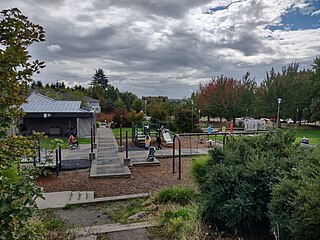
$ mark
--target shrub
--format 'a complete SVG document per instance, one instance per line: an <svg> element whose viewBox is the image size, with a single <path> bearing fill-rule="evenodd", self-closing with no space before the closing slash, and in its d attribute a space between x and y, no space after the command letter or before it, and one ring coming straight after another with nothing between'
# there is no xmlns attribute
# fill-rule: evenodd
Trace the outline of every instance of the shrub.
<svg viewBox="0 0 320 240"><path fill-rule="evenodd" d="M226 232L244 234L252 231L252 229L266 230L269 226L269 221L267 213L267 204L270 202L272 185L276 183L281 173L291 167L290 156L295 154L299 150L296 146L292 144L294 140L291 133L280 131L276 134L266 134L254 137L243 137L231 142L222 149L213 149L210 153L210 157L206 171L206 176L202 184L200 180L201 200L201 215L208 224Z"/></svg>
<svg viewBox="0 0 320 240"><path fill-rule="evenodd" d="M320 165L320 148L316 146L316 148L305 150L293 156L291 162L294 164L290 170L285 172L283 177L280 182L274 185L272 191L272 198L269 207L269 214L272 226L276 235L282 239L320 239Z"/></svg>
<svg viewBox="0 0 320 240"><path fill-rule="evenodd" d="M204 223L199 216L198 209L193 206L174 209L172 205L171 208L167 209L161 214L162 232L166 238L173 239L182 239L186 240L190 239L200 239L204 240L209 239L219 239L219 236L215 234L215 235L210 233L210 228L206 225Z"/></svg>
<svg viewBox="0 0 320 240"><path fill-rule="evenodd" d="M182 239L183 236L185 231L188 226L187 222L192 219L191 218L192 211L188 208L180 208L176 210L166 210L162 213L161 220L162 224L165 229L165 236L168 237L175 239Z"/></svg>
<svg viewBox="0 0 320 240"><path fill-rule="evenodd" d="M206 179L206 169L208 165L208 156L200 156L192 160L191 166L190 171L190 172L192 176L197 183L201 185Z"/></svg>
<svg viewBox="0 0 320 240"><path fill-rule="evenodd" d="M185 205L189 203L193 200L195 199L196 193L192 189L188 187L179 186L176 186L172 187L167 187L162 189L157 192L156 191L155 198L156 202L161 203L168 203L166 202L176 203L180 204Z"/></svg>

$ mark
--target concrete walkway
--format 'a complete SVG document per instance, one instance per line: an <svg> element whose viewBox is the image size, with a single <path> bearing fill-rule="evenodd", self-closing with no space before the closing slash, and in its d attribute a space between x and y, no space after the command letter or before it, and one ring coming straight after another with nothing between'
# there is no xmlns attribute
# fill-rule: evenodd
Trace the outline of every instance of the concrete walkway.
<svg viewBox="0 0 320 240"><path fill-rule="evenodd" d="M96 156L94 160L92 160L91 170L90 173L90 177L100 178L103 177L130 177L131 173L128 167L123 165L123 159L118 152L118 145L111 129L109 128L97 128L97 143Z"/></svg>
<svg viewBox="0 0 320 240"><path fill-rule="evenodd" d="M102 202L117 201L129 199L136 198L147 197L150 195L147 193L131 194L127 195L108 197L94 198L94 191L65 191L61 192L57 192L43 193L44 199L40 198L36 198L36 203L39 209L63 208L68 205L83 204Z"/></svg>

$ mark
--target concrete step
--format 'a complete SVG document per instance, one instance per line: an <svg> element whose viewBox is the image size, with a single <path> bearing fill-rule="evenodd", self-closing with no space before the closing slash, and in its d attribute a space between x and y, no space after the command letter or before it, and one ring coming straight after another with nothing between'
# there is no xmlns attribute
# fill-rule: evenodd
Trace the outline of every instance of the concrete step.
<svg viewBox="0 0 320 240"><path fill-rule="evenodd" d="M44 199L40 198L37 198L36 201L37 205L39 209L56 208L60 208L65 207L68 203L70 199L71 191L62 191L64 192L59 192L43 193L43 195Z"/></svg>
<svg viewBox="0 0 320 240"><path fill-rule="evenodd" d="M89 191L85 193L87 194L87 196L86 198L88 202L89 201L90 201L94 199L94 191Z"/></svg>
<svg viewBox="0 0 320 240"><path fill-rule="evenodd" d="M94 199L94 192L92 191L72 191L69 199L69 203L73 203L84 202L90 201Z"/></svg>
<svg viewBox="0 0 320 240"><path fill-rule="evenodd" d="M74 202L79 200L80 192L78 191L72 191L69 199L69 202Z"/></svg>

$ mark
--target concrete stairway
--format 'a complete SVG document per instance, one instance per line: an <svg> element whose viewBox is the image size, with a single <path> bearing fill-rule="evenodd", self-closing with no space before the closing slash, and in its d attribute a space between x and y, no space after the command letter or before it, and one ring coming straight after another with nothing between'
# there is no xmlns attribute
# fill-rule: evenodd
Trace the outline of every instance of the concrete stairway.
<svg viewBox="0 0 320 240"><path fill-rule="evenodd" d="M118 145L116 140L111 129L109 128L97 128L97 136L98 140L97 142L96 159L92 160L91 168L90 173L90 177L96 178L111 177L130 177L131 173L128 167L123 165L123 159L118 152Z"/></svg>
<svg viewBox="0 0 320 240"><path fill-rule="evenodd" d="M68 205L73 204L78 204L90 202L94 201L94 191L62 191L64 192L59 192L43 193L43 195L44 199L40 198L36 198L36 202L39 209L54 208L62 208Z"/></svg>
<svg viewBox="0 0 320 240"><path fill-rule="evenodd" d="M135 198L147 197L150 195L147 193L134 194L118 196L106 197L94 198L94 191L64 191L62 192L57 192L43 193L44 199L40 198L36 198L36 203L39 209L59 208L63 208L67 206L67 205L80 204L93 203L97 202L118 201Z"/></svg>

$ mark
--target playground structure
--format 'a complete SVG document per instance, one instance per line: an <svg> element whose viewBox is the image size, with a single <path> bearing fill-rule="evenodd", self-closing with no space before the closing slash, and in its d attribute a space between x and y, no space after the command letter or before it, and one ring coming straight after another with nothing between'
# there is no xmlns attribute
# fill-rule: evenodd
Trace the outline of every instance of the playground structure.
<svg viewBox="0 0 320 240"><path fill-rule="evenodd" d="M161 131L162 135L162 136L164 140L165 145L168 146L172 146L173 144L173 143L172 139L170 135L170 131L168 129L164 129Z"/></svg>
<svg viewBox="0 0 320 240"><path fill-rule="evenodd" d="M132 125L132 141L136 146L140 147L144 147L145 145L145 140L147 135L156 137L157 135L161 134L162 137L166 146L170 146L173 144L172 139L170 135L169 124L168 122L162 122L158 121L156 124L152 124L148 122L140 124L143 126L139 127L136 123ZM164 127L162 129L161 126L163 126Z"/></svg>

